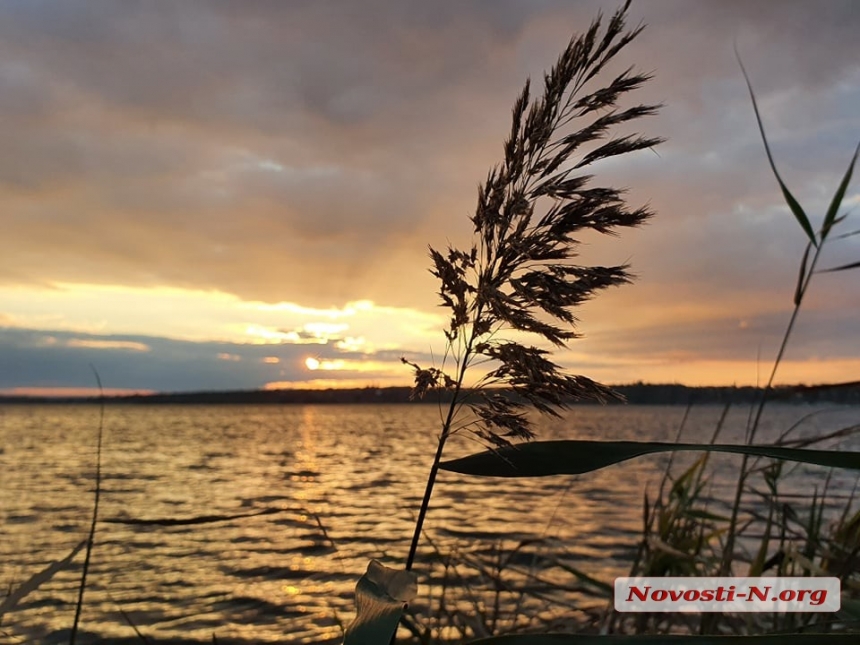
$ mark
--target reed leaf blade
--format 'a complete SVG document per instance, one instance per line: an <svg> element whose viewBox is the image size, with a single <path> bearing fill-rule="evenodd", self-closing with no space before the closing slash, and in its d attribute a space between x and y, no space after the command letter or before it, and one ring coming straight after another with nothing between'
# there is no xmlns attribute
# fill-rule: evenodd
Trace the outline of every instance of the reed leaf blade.
<svg viewBox="0 0 860 645"><path fill-rule="evenodd" d="M804 283L807 276L807 264L812 243L810 241L807 245L801 260L798 278L793 299L793 302L795 306L799 305L802 299L804 288Z"/></svg>
<svg viewBox="0 0 860 645"><path fill-rule="evenodd" d="M860 452L799 449L767 445L717 444L568 440L535 442L485 451L439 464L441 469L468 475L503 477L539 477L555 475L573 475L587 473L637 457L655 453L681 451L700 451L734 453L752 456L773 458L831 467L860 470Z"/></svg>
<svg viewBox="0 0 860 645"><path fill-rule="evenodd" d="M830 204L823 223L821 234L822 240L826 238L832 227L835 223L837 214L852 176L854 167L860 150L860 144L858 144L848 168Z"/></svg>
<svg viewBox="0 0 860 645"><path fill-rule="evenodd" d="M820 273L836 272L841 271L848 270L856 268L860 268L860 261L827 269L821 270Z"/></svg>
<svg viewBox="0 0 860 645"><path fill-rule="evenodd" d="M779 185L785 200L793 214L809 239L811 244L817 247L818 243L817 239L808 217L803 209L791 193L783 181L776 167L765 132L755 96L750 79L738 55L738 61L740 65L749 91L755 114L757 123L763 142L767 157L773 173Z"/></svg>
<svg viewBox="0 0 860 645"><path fill-rule="evenodd" d="M856 230L850 232L838 235L835 239L839 240L848 238L860 234L860 229Z"/></svg>

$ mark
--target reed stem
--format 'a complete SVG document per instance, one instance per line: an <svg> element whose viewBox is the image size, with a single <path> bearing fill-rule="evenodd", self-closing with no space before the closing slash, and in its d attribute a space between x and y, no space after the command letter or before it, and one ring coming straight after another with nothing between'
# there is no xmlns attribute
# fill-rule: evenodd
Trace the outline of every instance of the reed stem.
<svg viewBox="0 0 860 645"><path fill-rule="evenodd" d="M417 551L418 545L438 472L445 444L450 432L468 364L468 359L471 351L472 339L470 339L461 361L460 369L453 395L438 443L436 451L427 482L411 543L406 563L406 570L411 571Z"/></svg>

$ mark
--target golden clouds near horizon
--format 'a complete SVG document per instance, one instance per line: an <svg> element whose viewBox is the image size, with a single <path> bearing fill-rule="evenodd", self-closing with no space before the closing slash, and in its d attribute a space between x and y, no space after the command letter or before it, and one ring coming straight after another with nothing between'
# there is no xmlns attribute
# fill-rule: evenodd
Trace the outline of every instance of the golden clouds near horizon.
<svg viewBox="0 0 860 645"><path fill-rule="evenodd" d="M140 352L147 352L152 351L150 347L144 343L132 341L108 340L74 339L70 339L64 344L68 347L77 348L102 349L113 349L128 350Z"/></svg>
<svg viewBox="0 0 860 645"><path fill-rule="evenodd" d="M387 377L374 376L373 378L316 378L300 381L275 381L266 383L263 389L268 391L275 390L312 390L335 389L361 389L371 387L377 388L390 387L407 387L412 385L411 379L391 376Z"/></svg>
<svg viewBox="0 0 860 645"><path fill-rule="evenodd" d="M343 306L324 309L303 306L292 302L268 303L244 300L231 293L169 287L144 287L74 283L55 283L47 286L29 287L0 286L0 300L3 304L0 325L14 328L98 335L137 335L197 342L222 342L242 344L337 344L337 350L350 352L380 349L423 349L438 339L445 320L440 315L412 308L383 306L366 299L349 300Z"/></svg>
<svg viewBox="0 0 860 645"><path fill-rule="evenodd" d="M307 357L304 362L307 369L313 371L340 371L370 373L374 372L383 373L391 371L392 367L403 369L402 368L400 361L382 361L367 359L326 359L314 357Z"/></svg>
<svg viewBox="0 0 860 645"><path fill-rule="evenodd" d="M0 331L6 335L6 344L34 352L36 362L51 360L53 347L75 349L73 359L82 363L112 351L126 353L154 368L164 365L165 374L173 374L176 351L191 360L214 361L217 368L203 372L236 371L237 387L310 388L411 385L413 373L398 360L404 354L426 367L444 354L444 315L431 311L380 305L365 299L326 309L306 307L296 303L245 301L232 294L176 288L148 288L61 283L50 287L0 287ZM617 309L622 300L589 309L584 337L556 355L557 361L571 371L605 383L651 382L696 385L754 385L765 373L775 346L773 330L781 319L768 300L757 311L747 302L730 318L719 308L685 306L683 302L666 301L663 319L656 307L647 308L634 299L637 317L618 317ZM820 337L783 361L776 379L780 383L815 383L857 380L860 358L839 355L840 349ZM811 324L833 317L831 312L813 309L805 313ZM853 321L848 314L831 325L833 338L841 328L850 329ZM139 387L178 389L187 386L142 381ZM762 361L755 359L760 346Z"/></svg>

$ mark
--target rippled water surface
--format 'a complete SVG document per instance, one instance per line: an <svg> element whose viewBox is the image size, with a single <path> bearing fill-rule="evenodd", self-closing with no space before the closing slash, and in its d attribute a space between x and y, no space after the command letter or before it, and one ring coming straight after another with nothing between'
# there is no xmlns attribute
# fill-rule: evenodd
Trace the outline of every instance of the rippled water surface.
<svg viewBox="0 0 860 645"><path fill-rule="evenodd" d="M433 405L331 406L108 406L105 411L101 512L82 621L85 643L103 639L135 639L134 629L159 642L183 638L211 641L313 643L337 642L352 611L352 588L371 557L402 567L439 428L439 410ZM440 474L417 567L434 553L467 552L539 538L553 538L553 552L570 565L608 581L626 569L641 525L643 492L657 481L666 458L652 455L586 476L520 480L471 479L447 473ZM0 589L14 588L38 570L63 557L87 535L92 504L98 407L92 406L0 406ZM672 440L684 415L683 407L578 407L561 420L540 421L539 438ZM0 642L64 642L72 623L82 553L71 566L24 600L0 625ZM797 434L816 434L858 423L860 409L774 406L765 418L759 439L770 440L799 420ZM708 441L722 409L703 406L692 410L683 436L690 441ZM266 510L268 514L195 525L138 525L110 522L125 519L185 519L203 516L249 514ZM824 482L824 469L801 468L785 487L801 496ZM738 459L718 459L712 494L727 496ZM721 441L740 440L748 410L731 412ZM465 438L454 438L447 456L465 454L479 447ZM854 480L838 472L831 486L848 491ZM547 568L541 575L557 580L560 571ZM844 445L860 448L854 438Z"/></svg>

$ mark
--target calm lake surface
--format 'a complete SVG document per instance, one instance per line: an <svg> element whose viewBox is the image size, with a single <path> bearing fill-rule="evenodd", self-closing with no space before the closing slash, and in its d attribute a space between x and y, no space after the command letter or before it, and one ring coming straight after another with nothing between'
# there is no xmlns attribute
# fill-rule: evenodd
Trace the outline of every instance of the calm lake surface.
<svg viewBox="0 0 860 645"><path fill-rule="evenodd" d="M110 638L135 642L133 624L154 643L184 638L223 642L335 643L342 637L340 625L352 619L352 588L371 558L402 567L439 430L439 409L433 405L289 406L107 406L104 417L103 482L100 517L82 620L81 644ZM522 551L533 559L547 548L565 563L608 582L626 572L641 526L643 492L655 490L667 458L651 455L585 476L519 480L481 479L441 472L426 526L432 546L425 539L417 561L423 599L438 589L441 574L425 565L434 552L474 554L538 538L547 540ZM64 557L86 536L91 517L98 406L0 406L0 597L50 563ZM683 407L581 406L560 419L539 422L539 439L579 438L633 440L673 440L686 411ZM81 552L71 566L29 596L0 623L0 642L67 642L83 557ZM769 441L798 421L796 436L815 435L860 423L860 408L773 405L766 413L758 440ZM682 438L692 442L708 442L723 408L705 406L691 409ZM781 488L789 496L807 497L824 483L826 469L799 466ZM272 513L198 525L129 525L106 520L188 518L252 513L270 508ZM727 499L741 458L718 457L710 494ZM749 409L732 409L720 441L741 441ZM446 450L448 458L474 452L479 446L465 437L455 437ZM571 586L571 575L545 562L539 572L542 578ZM857 477L838 471L830 483L836 494L849 493ZM855 436L839 445L856 450L860 444Z"/></svg>

